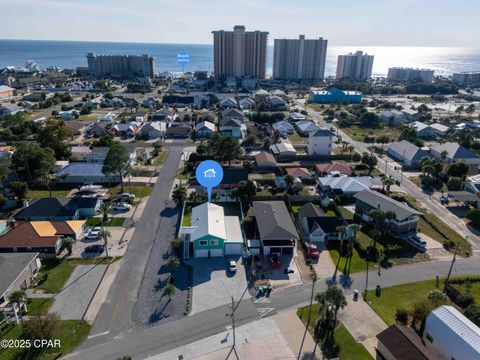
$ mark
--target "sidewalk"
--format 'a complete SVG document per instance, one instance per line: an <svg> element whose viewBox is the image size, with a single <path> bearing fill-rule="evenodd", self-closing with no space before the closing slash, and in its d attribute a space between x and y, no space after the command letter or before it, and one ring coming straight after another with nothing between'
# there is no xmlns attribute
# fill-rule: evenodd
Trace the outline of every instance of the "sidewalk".
<svg viewBox="0 0 480 360"><path fill-rule="evenodd" d="M272 318L277 325L290 348L297 358L305 330L305 326L296 313L295 309L273 315ZM315 354L313 354L313 350L315 347L315 343L310 333L307 331L300 358L304 360L315 359L322 359L322 354L319 346L317 346Z"/></svg>
<svg viewBox="0 0 480 360"><path fill-rule="evenodd" d="M359 295L359 299L356 303L351 297L347 299L348 303L346 307L339 312L338 318L345 326L357 342L361 343L374 358L376 358L376 354L375 349L377 345L377 340L376 335L384 330L388 327L385 323ZM374 296L374 294L370 292L370 296Z"/></svg>

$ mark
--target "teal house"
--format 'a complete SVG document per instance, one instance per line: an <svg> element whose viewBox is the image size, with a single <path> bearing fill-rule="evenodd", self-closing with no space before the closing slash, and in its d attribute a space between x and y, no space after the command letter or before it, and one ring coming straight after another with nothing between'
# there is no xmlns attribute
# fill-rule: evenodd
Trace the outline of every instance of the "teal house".
<svg viewBox="0 0 480 360"><path fill-rule="evenodd" d="M193 254L195 258L204 257L220 257L228 255L241 255L244 242L238 216L224 216L224 207L211 203L205 203L192 208L190 243L193 250Z"/></svg>
<svg viewBox="0 0 480 360"><path fill-rule="evenodd" d="M317 91L313 91L310 95L310 101L314 103L320 103L324 104L331 103L340 103L344 102L349 103L361 103L362 97L362 92L356 91L350 91L342 90L335 88L331 88L327 90Z"/></svg>

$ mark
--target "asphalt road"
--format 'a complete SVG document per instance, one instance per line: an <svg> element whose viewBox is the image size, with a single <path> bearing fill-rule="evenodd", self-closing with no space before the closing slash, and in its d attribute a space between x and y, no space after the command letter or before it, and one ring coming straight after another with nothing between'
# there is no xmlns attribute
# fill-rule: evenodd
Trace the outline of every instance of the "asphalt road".
<svg viewBox="0 0 480 360"><path fill-rule="evenodd" d="M91 335L102 333L114 336L131 331L136 327L132 319L132 315L148 259L158 233L161 220L160 214L170 205L169 196L182 154L183 147L172 147L165 163L161 170L156 184L143 212L141 219L137 222L135 231L114 282L111 287L106 300L102 306L92 328ZM87 341L82 347L89 347L91 341Z"/></svg>
<svg viewBox="0 0 480 360"><path fill-rule="evenodd" d="M423 192L420 188L406 177L402 176L401 172L394 169L393 162L388 163L388 157L381 157L375 154L378 160L377 168L384 173L386 168L386 175L391 175L394 180L400 181L400 185L406 192L412 196L427 209L445 222L459 234L463 237L467 237L471 244L474 253L480 253L480 238L468 228L465 222L454 214L446 207L440 204L437 200L433 199L427 194ZM371 145L355 141L337 127L337 134L341 136L343 140L347 141L354 146L357 152L361 154L365 152L370 152L367 148ZM332 125L324 121L322 116L318 112L307 109L308 114L320 124L329 129ZM296 100L297 104L303 107L304 102Z"/></svg>

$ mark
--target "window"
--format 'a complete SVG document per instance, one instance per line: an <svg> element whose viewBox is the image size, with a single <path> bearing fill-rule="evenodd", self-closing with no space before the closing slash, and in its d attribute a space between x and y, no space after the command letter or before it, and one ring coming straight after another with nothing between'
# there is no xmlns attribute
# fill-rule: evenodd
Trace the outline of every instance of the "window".
<svg viewBox="0 0 480 360"><path fill-rule="evenodd" d="M218 240L210 240L210 245L213 246L217 246L218 244Z"/></svg>
<svg viewBox="0 0 480 360"><path fill-rule="evenodd" d="M426 336L426 337L432 344L433 342L433 338L427 331Z"/></svg>
<svg viewBox="0 0 480 360"><path fill-rule="evenodd" d="M200 246L206 246L208 243L206 240L200 240Z"/></svg>

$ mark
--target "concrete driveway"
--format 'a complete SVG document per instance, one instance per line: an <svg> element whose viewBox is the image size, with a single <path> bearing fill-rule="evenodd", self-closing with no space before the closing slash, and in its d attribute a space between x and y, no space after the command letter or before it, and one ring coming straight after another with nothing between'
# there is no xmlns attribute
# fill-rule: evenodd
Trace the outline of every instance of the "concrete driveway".
<svg viewBox="0 0 480 360"><path fill-rule="evenodd" d="M197 313L231 303L231 296L237 303L241 298L246 299L250 297L247 287L247 282L245 270L240 257L226 257L224 258L204 258L192 259L187 262L193 267L192 311L191 309L191 315ZM228 260L236 260L237 264L237 273L230 273L227 269Z"/></svg>
<svg viewBox="0 0 480 360"><path fill-rule="evenodd" d="M58 314L61 320L77 320L81 319L95 293L97 287L106 269L107 265L78 265L67 282L64 288L54 299L54 303L49 311L52 313L54 312Z"/></svg>

